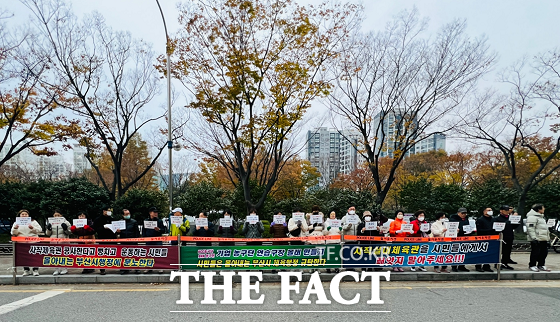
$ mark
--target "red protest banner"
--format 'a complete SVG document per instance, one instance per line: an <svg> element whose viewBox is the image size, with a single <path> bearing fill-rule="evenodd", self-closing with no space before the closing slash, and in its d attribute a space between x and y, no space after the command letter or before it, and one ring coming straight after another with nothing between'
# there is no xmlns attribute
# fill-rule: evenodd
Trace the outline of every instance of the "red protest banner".
<svg viewBox="0 0 560 322"><path fill-rule="evenodd" d="M15 266L18 267L26 266L31 267L52 267L106 269L176 269L176 265L179 261L178 255L177 246L154 246L118 245L103 244L105 245L53 244L46 244L14 243L15 262Z"/></svg>
<svg viewBox="0 0 560 322"><path fill-rule="evenodd" d="M387 237L365 236L346 235L344 238L347 241L351 240L352 241L362 240L373 241L398 242L415 242L419 243L424 242L441 242L464 241L472 241L491 240L495 240L500 239L498 235L477 236L457 237L452 238L450 237Z"/></svg>

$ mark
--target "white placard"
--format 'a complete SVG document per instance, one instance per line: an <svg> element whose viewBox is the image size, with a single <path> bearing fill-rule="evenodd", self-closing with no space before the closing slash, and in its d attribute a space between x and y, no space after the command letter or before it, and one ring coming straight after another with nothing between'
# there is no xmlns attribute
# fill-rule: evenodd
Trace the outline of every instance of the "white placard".
<svg viewBox="0 0 560 322"><path fill-rule="evenodd" d="M547 224L548 227L554 227L556 224L556 219L548 219Z"/></svg>
<svg viewBox="0 0 560 322"><path fill-rule="evenodd" d="M521 216L519 215L511 215L510 214L509 219L512 224L519 224L521 220Z"/></svg>
<svg viewBox="0 0 560 322"><path fill-rule="evenodd" d="M449 237L453 238L457 237L458 232L459 222L445 222L445 227L446 225L447 230L445 234L445 237Z"/></svg>
<svg viewBox="0 0 560 322"><path fill-rule="evenodd" d="M83 228L86 224L87 226L87 219L73 219L73 225L77 227L75 228Z"/></svg>
<svg viewBox="0 0 560 322"><path fill-rule="evenodd" d="M310 218L310 223L312 224L319 223L323 223L323 216L321 215L311 215Z"/></svg>
<svg viewBox="0 0 560 322"><path fill-rule="evenodd" d="M184 220L183 221L183 216L179 216L171 215L170 218L171 224L176 226L179 227L183 224Z"/></svg>
<svg viewBox="0 0 560 322"><path fill-rule="evenodd" d="M220 218L220 226L223 228L230 228L232 225L232 218L230 217L228 218Z"/></svg>
<svg viewBox="0 0 560 322"><path fill-rule="evenodd" d="M286 221L286 216L282 215L274 215L273 218L273 222L276 224L283 225Z"/></svg>
<svg viewBox="0 0 560 322"><path fill-rule="evenodd" d="M359 224L360 222L359 216L355 215L347 215L346 218L346 223L349 224Z"/></svg>
<svg viewBox="0 0 560 322"><path fill-rule="evenodd" d="M60 227L63 222L64 224L65 219L62 217L50 217L49 216L48 221L52 226L53 227Z"/></svg>
<svg viewBox="0 0 560 322"><path fill-rule="evenodd" d="M369 222L365 222L365 226L366 230L377 230L377 222L375 221L371 222L371 221Z"/></svg>
<svg viewBox="0 0 560 322"><path fill-rule="evenodd" d="M109 229L114 233L116 232L117 228L116 228L111 224L106 224L105 223L104 228L108 228Z"/></svg>
<svg viewBox="0 0 560 322"><path fill-rule="evenodd" d="M250 215L246 217L246 221L250 224L256 224L259 220L259 216L257 215Z"/></svg>
<svg viewBox="0 0 560 322"><path fill-rule="evenodd" d="M465 234L469 234L473 232L472 226L468 225L465 225L464 224L463 229L465 233Z"/></svg>
<svg viewBox="0 0 560 322"><path fill-rule="evenodd" d="M335 219L331 219L330 222L330 227L333 228L340 228L342 224L342 221L340 220Z"/></svg>
<svg viewBox="0 0 560 322"><path fill-rule="evenodd" d="M428 223L422 223L420 226L420 231L423 232L428 232L430 229L430 224Z"/></svg>
<svg viewBox="0 0 560 322"><path fill-rule="evenodd" d="M498 232L503 231L506 225L506 223L504 222L494 222L493 225L493 229Z"/></svg>
<svg viewBox="0 0 560 322"><path fill-rule="evenodd" d="M413 224L401 224L401 229L404 233L405 232L413 233Z"/></svg>
<svg viewBox="0 0 560 322"><path fill-rule="evenodd" d="M381 232L385 234L389 232L390 228L389 226L381 226L381 229L380 227Z"/></svg>
<svg viewBox="0 0 560 322"><path fill-rule="evenodd" d="M302 213L294 213L293 212L292 217L296 222L298 221L302 221L303 223L304 219L304 216L306 216Z"/></svg>
<svg viewBox="0 0 560 322"><path fill-rule="evenodd" d="M20 226L27 226L31 224L31 217L16 217L16 224Z"/></svg>
<svg viewBox="0 0 560 322"><path fill-rule="evenodd" d="M144 228L149 229L155 229L157 226L158 221L145 220L144 223Z"/></svg>
<svg viewBox="0 0 560 322"><path fill-rule="evenodd" d="M126 221L124 220L121 220L117 221L113 221L112 224L115 229L122 230L126 230Z"/></svg>
<svg viewBox="0 0 560 322"><path fill-rule="evenodd" d="M476 227L476 221L473 219L469 219L469 224L472 228L472 231L476 231L477 230Z"/></svg>
<svg viewBox="0 0 560 322"><path fill-rule="evenodd" d="M195 218L195 226L204 227L208 226L208 218Z"/></svg>

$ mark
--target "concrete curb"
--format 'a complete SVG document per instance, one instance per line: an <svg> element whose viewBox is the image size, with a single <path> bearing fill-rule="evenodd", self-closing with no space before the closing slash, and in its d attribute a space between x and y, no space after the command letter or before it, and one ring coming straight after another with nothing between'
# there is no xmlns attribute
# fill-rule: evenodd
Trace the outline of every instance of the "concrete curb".
<svg viewBox="0 0 560 322"><path fill-rule="evenodd" d="M157 274L147 275L139 274L119 275L115 274L101 275L75 275L53 276L46 275L38 276L16 276L17 284L98 284L121 283L147 284L154 283L179 283L179 277L174 282L170 281L170 274ZM391 273L391 281L463 281L496 280L498 275L495 273L464 272L447 274L443 273L425 272L421 273L407 272L401 273ZM516 271L501 272L501 280L560 280L560 271L546 272ZM278 274L264 273L262 283L280 283L281 278ZM14 278L10 275L0 275L0 285L11 285ZM321 280L325 282L329 282L335 274L320 273ZM311 275L305 272L302 277L303 282L309 281ZM223 283L222 277L218 275L214 277L214 283ZM234 283L240 283L240 277L236 275L232 278ZM342 281L352 282L354 281L351 277L345 276ZM204 279L200 277L198 282L191 279L190 283L203 283ZM256 282L256 277L251 279ZM292 278L293 283L296 278Z"/></svg>

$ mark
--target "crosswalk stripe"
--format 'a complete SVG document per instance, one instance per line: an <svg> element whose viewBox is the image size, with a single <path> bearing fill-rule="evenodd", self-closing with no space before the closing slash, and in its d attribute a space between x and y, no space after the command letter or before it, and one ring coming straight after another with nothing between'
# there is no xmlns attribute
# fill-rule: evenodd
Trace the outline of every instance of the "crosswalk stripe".
<svg viewBox="0 0 560 322"><path fill-rule="evenodd" d="M51 290L22 299L11 303L0 306L0 315L7 313L26 306L30 305L34 303L39 302L64 293L68 290Z"/></svg>

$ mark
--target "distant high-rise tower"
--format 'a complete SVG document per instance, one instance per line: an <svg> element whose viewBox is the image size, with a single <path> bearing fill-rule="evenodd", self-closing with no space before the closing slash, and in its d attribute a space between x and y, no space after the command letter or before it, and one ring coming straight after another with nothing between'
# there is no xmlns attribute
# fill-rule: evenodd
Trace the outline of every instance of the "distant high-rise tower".
<svg viewBox="0 0 560 322"><path fill-rule="evenodd" d="M74 144L73 147L73 166L74 172L78 173L82 173L86 170L91 169L91 166L89 162L85 156L86 150L85 148L78 144Z"/></svg>

